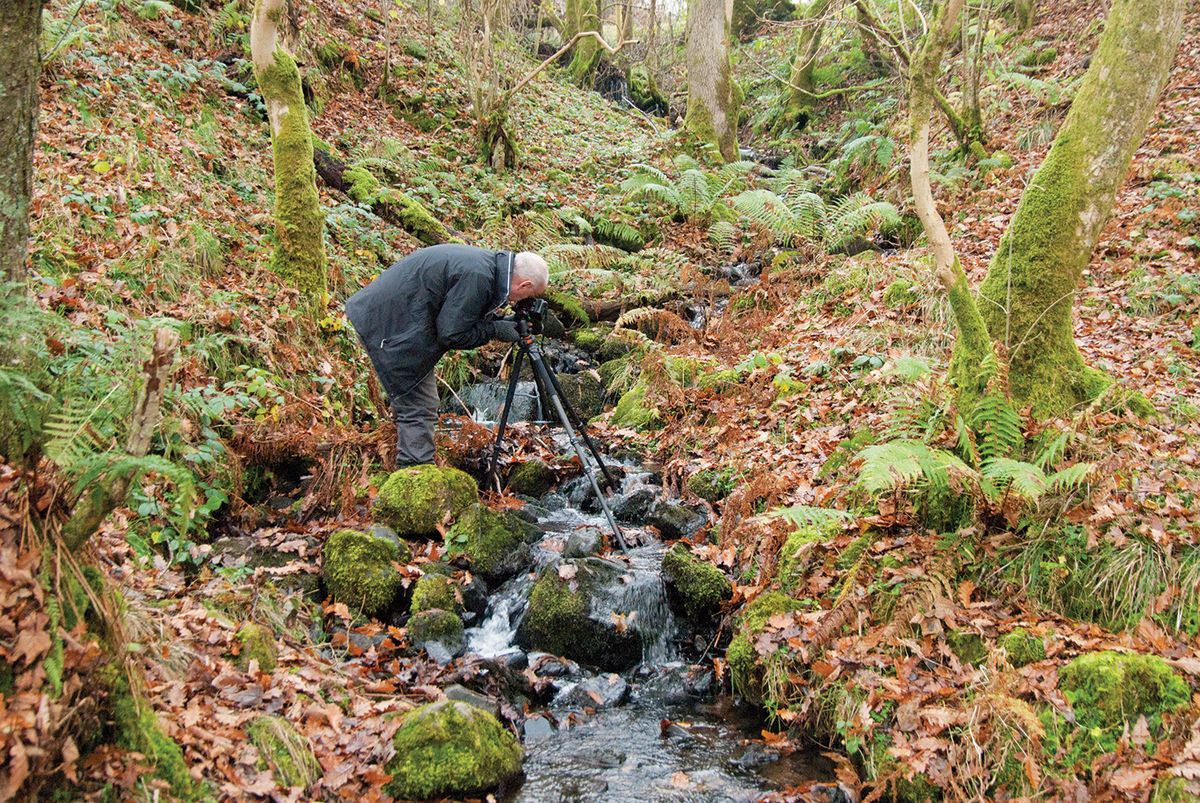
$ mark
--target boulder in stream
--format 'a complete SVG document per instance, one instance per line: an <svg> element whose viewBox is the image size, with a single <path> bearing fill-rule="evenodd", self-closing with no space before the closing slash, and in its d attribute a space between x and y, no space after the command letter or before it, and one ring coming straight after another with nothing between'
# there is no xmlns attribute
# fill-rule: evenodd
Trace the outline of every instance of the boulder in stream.
<svg viewBox="0 0 1200 803"><path fill-rule="evenodd" d="M403 578L391 564L407 561L411 554L407 546L387 538L348 529L335 532L328 537L323 548L322 575L327 589L334 599L367 616L377 616L390 607L403 592Z"/></svg>
<svg viewBox="0 0 1200 803"><path fill-rule="evenodd" d="M558 374L557 378L565 399L581 418L586 420L602 412L605 398L605 388L598 373L589 370L573 374Z"/></svg>
<svg viewBox="0 0 1200 803"><path fill-rule="evenodd" d="M457 586L452 577L436 572L430 572L420 577L414 585L410 608L410 612L414 615L426 610L439 609L459 613L464 607L461 601Z"/></svg>
<svg viewBox="0 0 1200 803"><path fill-rule="evenodd" d="M618 622L609 610L594 610L594 600L605 585L617 582L623 570L600 559L568 560L543 570L532 588L526 613L517 632L518 643L524 648L546 651L610 671L620 671L636 664L642 657L641 638L635 630Z"/></svg>
<svg viewBox="0 0 1200 803"><path fill-rule="evenodd" d="M444 700L418 708L406 714L393 739L395 754L384 768L393 778L383 787L386 793L398 799L458 798L481 795L516 777L521 771L523 749L513 736L491 712L462 701Z"/></svg>
<svg viewBox="0 0 1200 803"><path fill-rule="evenodd" d="M416 614L408 621L408 634L410 642L415 646L424 647L432 656L435 651L428 648L431 643L439 643L452 658L465 652L466 643L464 627L460 617L451 611L436 609L427 609Z"/></svg>
<svg viewBox="0 0 1200 803"><path fill-rule="evenodd" d="M599 528L591 526L585 526L573 530L567 537L563 550L563 556L567 558L583 558L599 554L603 550L604 540L604 534Z"/></svg>
<svg viewBox="0 0 1200 803"><path fill-rule="evenodd" d="M496 513L479 502L465 510L446 535L448 554L463 556L472 571L485 579L488 583L495 584L519 572L530 562L530 542L538 538L539 530L510 511Z"/></svg>
<svg viewBox="0 0 1200 803"><path fill-rule="evenodd" d="M412 539L434 537L438 531L438 525L448 520L454 520L465 510L478 501L478 489L472 477L457 469L422 465L404 468L392 473L380 489L374 505L375 515L383 522L394 529L401 537Z"/></svg>
<svg viewBox="0 0 1200 803"><path fill-rule="evenodd" d="M707 518L702 514L677 501L671 500L660 500L651 506L646 521L656 527L665 539L674 540L691 537L707 522Z"/></svg>
<svg viewBox="0 0 1200 803"><path fill-rule="evenodd" d="M693 620L701 620L718 609L722 600L731 597L732 585L726 576L713 564L696 556L683 543L676 543L664 555L662 563L662 574L668 590L668 598L673 610Z"/></svg>
<svg viewBox="0 0 1200 803"><path fill-rule="evenodd" d="M562 696L562 701L568 705L583 708L603 709L619 706L628 700L630 692L629 685L619 674L611 673L589 678L579 682Z"/></svg>
<svg viewBox="0 0 1200 803"><path fill-rule="evenodd" d="M549 466L544 461L535 459L518 464L511 469L508 476L507 487L510 492L531 497L540 497L549 491L555 483L555 475Z"/></svg>

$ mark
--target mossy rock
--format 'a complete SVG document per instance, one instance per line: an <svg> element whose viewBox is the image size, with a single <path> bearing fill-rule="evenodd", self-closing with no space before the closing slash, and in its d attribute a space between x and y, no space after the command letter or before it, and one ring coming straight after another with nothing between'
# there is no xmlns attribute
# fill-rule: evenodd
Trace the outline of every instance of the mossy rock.
<svg viewBox="0 0 1200 803"><path fill-rule="evenodd" d="M754 647L754 641L764 629L769 619L777 613L786 613L800 610L804 607L803 603L781 592L766 592L752 601L739 618L736 632L726 651L726 661L730 671L731 683L734 691L753 704L762 704L762 663Z"/></svg>
<svg viewBox="0 0 1200 803"><path fill-rule="evenodd" d="M612 324L596 324L590 327L577 330L573 336L573 341L576 346L590 355L596 355L600 350L612 333L613 329Z"/></svg>
<svg viewBox="0 0 1200 803"><path fill-rule="evenodd" d="M714 565L696 556L683 543L676 543L664 555L662 562L662 573L668 589L668 599L679 613L693 619L700 619L715 612L723 600L732 596L732 585L726 576Z"/></svg>
<svg viewBox="0 0 1200 803"><path fill-rule="evenodd" d="M732 389L738 386L743 375L733 368L727 368L707 372L699 376L696 381L696 387L703 390L711 390L721 393Z"/></svg>
<svg viewBox="0 0 1200 803"><path fill-rule="evenodd" d="M606 390L599 375L596 371L582 371L574 374L558 374L556 378L562 389L563 397L582 419L587 420L603 411Z"/></svg>
<svg viewBox="0 0 1200 803"><path fill-rule="evenodd" d="M961 630L952 630L946 634L946 643L963 664L974 666L979 666L986 661L988 653L987 647L979 634Z"/></svg>
<svg viewBox="0 0 1200 803"><path fill-rule="evenodd" d="M631 428L638 431L646 431L661 428L662 420L658 411L646 403L647 387L643 382L639 381L634 387L622 395L612 413L611 422L614 426Z"/></svg>
<svg viewBox="0 0 1200 803"><path fill-rule="evenodd" d="M380 489L375 502L375 515L404 538L422 538L434 536L438 531L438 525L448 520L454 520L471 505L478 502L478 488L470 476L456 468L439 468L430 464L405 468L392 473Z"/></svg>
<svg viewBox="0 0 1200 803"><path fill-rule="evenodd" d="M457 585L451 577L441 573L428 572L414 583L412 598L410 604L410 613L414 615L426 610L439 609L457 613L461 612L462 606L457 589Z"/></svg>
<svg viewBox="0 0 1200 803"><path fill-rule="evenodd" d="M431 642L439 642L453 656L460 655L465 649L466 643L464 626L460 617L452 611L437 609L428 609L413 615L407 624L409 641L415 646L421 646Z"/></svg>
<svg viewBox="0 0 1200 803"><path fill-rule="evenodd" d="M637 333L624 329L613 331L603 339L595 355L597 360L602 363L628 356L638 350L642 339Z"/></svg>
<svg viewBox="0 0 1200 803"><path fill-rule="evenodd" d="M919 287L916 283L903 279L896 279L885 288L883 295L883 301L889 308L900 308L912 306L919 300Z"/></svg>
<svg viewBox="0 0 1200 803"><path fill-rule="evenodd" d="M1082 654L1059 671L1059 684L1074 711L1077 724L1084 729L1103 731L1106 736L1101 745L1107 750L1113 750L1126 725L1136 722L1140 716L1145 716L1153 734L1160 729L1163 714L1184 707L1190 700L1190 689L1177 672L1163 659L1155 655L1133 654L1105 651Z"/></svg>
<svg viewBox="0 0 1200 803"><path fill-rule="evenodd" d="M810 555L815 551L817 545L829 540L834 536L839 528L835 523L823 526L806 526L797 528L789 535L780 551L776 571L776 581L782 590L789 591L796 587L805 577L808 568Z"/></svg>
<svg viewBox="0 0 1200 803"><path fill-rule="evenodd" d="M526 614L518 630L517 640L523 647L552 653L609 671L620 671L634 665L642 658L641 637L631 628L619 632L611 618L611 610L593 610L593 599L604 584L616 582L621 570L595 558L564 561L560 567L551 566L542 570L531 592ZM560 568L574 570L574 576L564 580Z"/></svg>
<svg viewBox="0 0 1200 803"><path fill-rule="evenodd" d="M704 469L696 472L690 476L687 482L689 490L697 496L710 502L718 502L731 494L736 486L737 471L730 467L718 469Z"/></svg>
<svg viewBox="0 0 1200 803"><path fill-rule="evenodd" d="M271 673L275 670L278 660L278 647L275 633L269 628L259 624L250 622L242 626L235 636L241 644L236 660L236 665L244 671L248 670L251 661L256 659L260 672Z"/></svg>
<svg viewBox="0 0 1200 803"><path fill-rule="evenodd" d="M247 738L259 751L261 765L271 771L276 782L282 787L307 789L322 776L322 768L314 754L312 745L308 738L299 732L292 723L280 716L262 715L250 722L246 729Z"/></svg>
<svg viewBox="0 0 1200 803"><path fill-rule="evenodd" d="M393 739L395 754L384 768L393 778L383 787L386 793L398 799L456 798L480 796L520 774L523 751L516 739L490 712L464 702L444 700L414 710L405 715Z"/></svg>
<svg viewBox="0 0 1200 803"><path fill-rule="evenodd" d="M645 65L638 64L631 67L628 72L627 81L630 99L636 107L646 112L657 115L665 115L669 109L669 105L665 97L659 88L654 78Z"/></svg>
<svg viewBox="0 0 1200 803"><path fill-rule="evenodd" d="M1045 644L1041 638L1034 635L1024 628L1016 628L998 639L998 645L1004 649L1006 654L1008 663L1014 667L1020 667L1043 660L1046 656Z"/></svg>
<svg viewBox="0 0 1200 803"><path fill-rule="evenodd" d="M411 555L406 545L386 538L352 530L341 530L330 535L323 548L322 575L327 589L334 599L367 616L377 616L391 606L403 590L403 579L392 564L407 561Z"/></svg>
<svg viewBox="0 0 1200 803"><path fill-rule="evenodd" d="M553 486L556 480L554 472L545 461L534 459L519 464L511 469L507 481L507 489L513 493L533 497L540 497L549 491Z"/></svg>
<svg viewBox="0 0 1200 803"><path fill-rule="evenodd" d="M472 571L491 583L502 581L522 570L529 563L529 542L535 539L538 533L536 527L520 518L513 511L495 512L477 502L465 511L446 535L447 552L452 555L463 555Z"/></svg>

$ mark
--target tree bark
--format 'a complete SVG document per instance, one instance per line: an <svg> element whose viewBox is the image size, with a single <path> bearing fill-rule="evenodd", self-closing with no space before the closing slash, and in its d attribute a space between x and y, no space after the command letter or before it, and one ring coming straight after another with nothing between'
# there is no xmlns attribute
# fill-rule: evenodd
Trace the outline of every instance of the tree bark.
<svg viewBox="0 0 1200 803"><path fill-rule="evenodd" d="M574 47L572 59L568 68L573 80L582 87L588 88L592 86L602 53L602 47L595 37L586 37L577 41ZM579 32L595 31L602 34L598 0L575 0L576 27L571 32L572 37Z"/></svg>
<svg viewBox="0 0 1200 803"><path fill-rule="evenodd" d="M252 60L259 90L267 107L273 148L276 238L273 267L283 280L300 292L301 302L312 314L317 314L323 306L327 291L327 267L324 243L324 218L316 188L311 133L299 71L294 60L277 40L277 26L283 14L284 0L257 0L250 30Z"/></svg>
<svg viewBox="0 0 1200 803"><path fill-rule="evenodd" d="M804 14L790 73L784 119L787 128L804 126L816 103L814 72L819 56L822 37L831 0L815 0Z"/></svg>
<svg viewBox="0 0 1200 803"><path fill-rule="evenodd" d="M734 161L738 158L737 121L740 99L732 78L728 44L732 0L690 0L688 8L686 47L688 98L684 129L701 143L715 146L726 161Z"/></svg>
<svg viewBox="0 0 1200 803"><path fill-rule="evenodd" d="M29 219L33 171L32 164L38 105L38 83L40 72L39 42L42 4L41 0L3 0L0 4L0 39L5 43L0 49L0 259L6 280L21 280L25 277L29 235Z"/></svg>
<svg viewBox="0 0 1200 803"><path fill-rule="evenodd" d="M1086 366L1073 338L1073 298L1100 235L1163 89L1183 32L1183 17L1188 0L1114 0L1098 47L1069 112L1047 156L1023 194L979 292L979 306L993 340L1003 344L1008 352L1010 386L1014 399L1040 415L1057 415L1098 396L1112 381L1103 373Z"/></svg>

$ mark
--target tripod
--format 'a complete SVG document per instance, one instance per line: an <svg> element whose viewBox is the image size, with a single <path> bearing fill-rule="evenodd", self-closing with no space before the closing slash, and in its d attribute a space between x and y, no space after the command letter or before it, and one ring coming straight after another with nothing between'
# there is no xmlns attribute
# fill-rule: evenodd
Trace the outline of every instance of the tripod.
<svg viewBox="0 0 1200 803"><path fill-rule="evenodd" d="M544 409L548 400L565 431L598 500L618 544L624 553L628 550L621 531L601 490L595 473L584 451L584 444L601 472L608 487L615 490L617 485L601 457L598 449L586 431L586 426L565 397L555 375L546 367L540 347L530 330L529 321L518 319L517 325L520 336L511 371L511 375L493 449L488 476L494 480L498 478L497 467L501 447L517 386L523 361L527 358L532 366L540 403Z"/></svg>

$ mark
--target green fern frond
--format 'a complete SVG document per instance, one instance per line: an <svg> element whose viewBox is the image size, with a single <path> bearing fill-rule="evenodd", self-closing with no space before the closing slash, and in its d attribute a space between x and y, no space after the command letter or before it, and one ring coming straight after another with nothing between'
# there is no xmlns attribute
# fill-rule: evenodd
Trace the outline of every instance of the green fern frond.
<svg viewBox="0 0 1200 803"><path fill-rule="evenodd" d="M977 473L953 454L944 450L932 448L919 440L898 440L867 447L858 453L858 458L862 461L857 484L869 493L874 495L921 483L926 484L936 489L948 489L951 476L955 474L966 477L975 477Z"/></svg>
<svg viewBox="0 0 1200 803"><path fill-rule="evenodd" d="M1044 470L1055 465L1061 461L1067 447L1074 439L1075 432L1068 430L1060 433L1045 444L1036 457L1035 463Z"/></svg>
<svg viewBox="0 0 1200 803"><path fill-rule="evenodd" d="M707 233L709 240L721 251L727 253L732 250L737 234L737 229L733 224L727 221L718 221L710 225Z"/></svg>
<svg viewBox="0 0 1200 803"><path fill-rule="evenodd" d="M96 420L103 413L105 402L116 392L115 388L97 404L85 407L68 406L55 413L45 422L44 433L49 437L44 448L45 454L62 469L70 471L99 452L103 452L108 447L95 427Z"/></svg>
<svg viewBox="0 0 1200 803"><path fill-rule="evenodd" d="M884 201L876 201L868 195L860 193L842 198L830 208L825 221L825 240L829 249L833 250L843 245L851 239L865 235L873 229L886 224L894 225L900 222L900 214L891 203Z"/></svg>
<svg viewBox="0 0 1200 803"><path fill-rule="evenodd" d="M626 251L639 251L646 243L639 230L633 226L622 221L615 221L605 217L600 217L595 221L594 230L597 238Z"/></svg>
<svg viewBox="0 0 1200 803"><path fill-rule="evenodd" d="M987 394L980 399L972 411L969 423L972 430L976 433L980 456L985 461L1016 454L1023 447L1022 419L1003 393L993 392Z"/></svg>
<svg viewBox="0 0 1200 803"><path fill-rule="evenodd" d="M797 527L824 527L844 524L855 520L855 516L848 511L804 505L797 505L783 508L777 508L769 511L768 516L781 518Z"/></svg>
<svg viewBox="0 0 1200 803"><path fill-rule="evenodd" d="M1084 489L1088 484L1091 475L1096 468L1094 464L1085 462L1080 462L1051 474L1047 479L1049 486L1052 490L1059 492L1075 492Z"/></svg>
<svg viewBox="0 0 1200 803"><path fill-rule="evenodd" d="M1033 464L1008 458L998 457L984 462L981 470L982 476L986 479L999 491L1006 489L1031 502L1036 502L1050 486L1042 470Z"/></svg>

